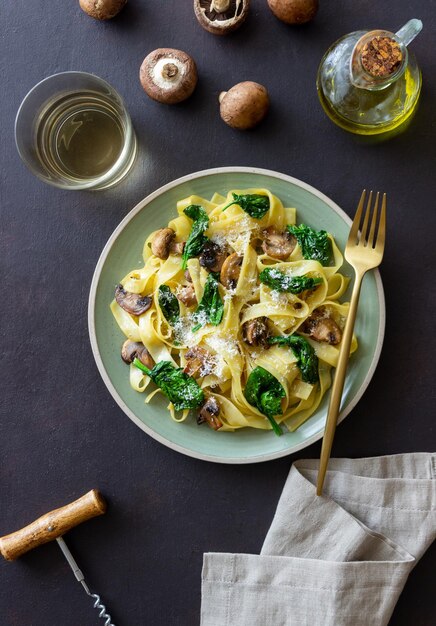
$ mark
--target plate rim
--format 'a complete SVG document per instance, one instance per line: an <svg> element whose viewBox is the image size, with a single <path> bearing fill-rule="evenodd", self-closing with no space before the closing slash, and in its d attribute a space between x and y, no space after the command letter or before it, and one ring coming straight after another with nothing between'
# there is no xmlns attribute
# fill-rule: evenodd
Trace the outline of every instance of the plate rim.
<svg viewBox="0 0 436 626"><path fill-rule="evenodd" d="M127 224L142 210L157 197L176 186L189 181L206 176L219 174L242 173L247 173L267 176L291 183L311 193L322 200L350 226L353 221L334 201L311 185L294 177L270 169L244 166L227 166L200 170L173 180L161 186L138 202L122 220L111 234L100 255L93 274L88 301L88 329L92 351L98 370L107 389L115 401L125 414L144 432L160 443L173 450L190 457L206 461L224 464L247 464L264 462L288 456L311 445L323 437L323 429L311 436L303 442L294 446L290 449L285 449L270 453L262 454L251 457L221 457L194 451L169 440L157 433L135 415L122 399L113 385L107 373L99 350L96 333L95 314L96 295L100 276L106 260L114 243ZM386 315L384 291L379 270L376 268L373 273L375 279L379 306L379 317L380 321L373 359L369 368L357 392L349 404L338 416L338 424L344 420L358 403L366 390L373 376L380 357L385 331Z"/></svg>

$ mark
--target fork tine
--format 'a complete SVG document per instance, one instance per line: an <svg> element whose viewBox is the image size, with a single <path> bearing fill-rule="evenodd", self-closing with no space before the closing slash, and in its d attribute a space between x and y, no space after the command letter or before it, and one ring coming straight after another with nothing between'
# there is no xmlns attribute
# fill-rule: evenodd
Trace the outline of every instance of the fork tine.
<svg viewBox="0 0 436 626"><path fill-rule="evenodd" d="M360 243L365 244L366 239L370 213L373 193L371 189L369 195L366 210L364 217L364 220L361 231Z"/></svg>
<svg viewBox="0 0 436 626"><path fill-rule="evenodd" d="M380 218L378 232L375 246L375 250L379 253L382 254L384 250L385 241L386 223L386 209L387 197L385 192L382 198L382 202Z"/></svg>
<svg viewBox="0 0 436 626"><path fill-rule="evenodd" d="M370 231L368 237L368 247L373 247L374 243L374 238L375 230L377 219L378 208L379 196L379 192L377 192L376 195L375 202L373 210L373 218L372 216Z"/></svg>
<svg viewBox="0 0 436 626"><path fill-rule="evenodd" d="M358 206L350 231L346 246L351 246L356 245L357 241L358 232L360 223L366 194L365 188L362 192L360 200Z"/></svg>

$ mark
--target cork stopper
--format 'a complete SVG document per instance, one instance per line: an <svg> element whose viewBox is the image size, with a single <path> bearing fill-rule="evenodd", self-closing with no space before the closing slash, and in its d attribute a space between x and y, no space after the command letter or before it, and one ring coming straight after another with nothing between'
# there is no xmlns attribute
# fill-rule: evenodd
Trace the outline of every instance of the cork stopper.
<svg viewBox="0 0 436 626"><path fill-rule="evenodd" d="M364 69L371 75L375 77L385 78L393 74L400 67L403 60L403 55L399 43L394 39L388 36L375 36L365 43L361 52L361 62Z"/></svg>

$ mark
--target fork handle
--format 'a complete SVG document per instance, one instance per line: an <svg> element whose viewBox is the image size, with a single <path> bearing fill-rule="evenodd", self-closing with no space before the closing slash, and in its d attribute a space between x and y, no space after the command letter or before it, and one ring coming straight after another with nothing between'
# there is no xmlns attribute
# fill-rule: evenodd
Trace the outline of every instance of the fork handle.
<svg viewBox="0 0 436 626"><path fill-rule="evenodd" d="M321 495L329 461L340 408L345 379L356 316L362 281L364 273L356 272L355 280L350 303L349 311L342 338L334 380L332 386L328 411L322 445L317 481L317 495Z"/></svg>

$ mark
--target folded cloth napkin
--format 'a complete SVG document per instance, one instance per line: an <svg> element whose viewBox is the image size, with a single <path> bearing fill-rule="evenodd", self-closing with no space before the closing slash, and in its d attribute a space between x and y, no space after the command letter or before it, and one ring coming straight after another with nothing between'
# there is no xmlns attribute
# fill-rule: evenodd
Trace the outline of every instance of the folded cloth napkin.
<svg viewBox="0 0 436 626"><path fill-rule="evenodd" d="M410 571L434 539L436 532L435 488L436 455L417 453L361 459L331 459L322 497L315 496L318 460L298 460L291 468L277 510L260 555L207 553L203 561L201 626L381 626L387 624Z"/></svg>

